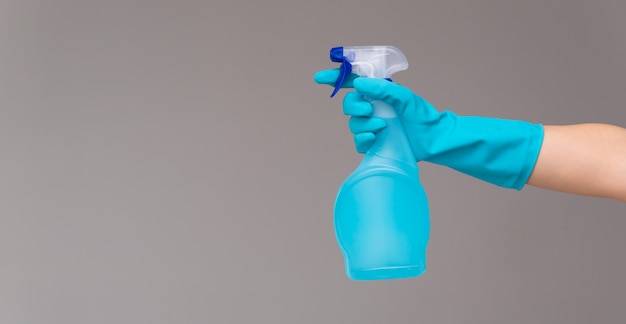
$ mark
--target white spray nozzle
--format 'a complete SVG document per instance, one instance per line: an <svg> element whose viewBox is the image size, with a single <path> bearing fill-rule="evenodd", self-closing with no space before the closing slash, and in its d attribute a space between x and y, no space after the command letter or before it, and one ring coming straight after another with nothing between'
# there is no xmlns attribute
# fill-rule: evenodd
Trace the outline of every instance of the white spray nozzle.
<svg viewBox="0 0 626 324"><path fill-rule="evenodd" d="M330 57L333 62L338 62L342 63L339 76L335 88L331 97L341 88L348 74L354 73L360 76L376 78L383 78L390 79L394 73L408 69L408 62L404 54L397 48L393 46L349 46L347 47L336 47L330 50Z"/></svg>

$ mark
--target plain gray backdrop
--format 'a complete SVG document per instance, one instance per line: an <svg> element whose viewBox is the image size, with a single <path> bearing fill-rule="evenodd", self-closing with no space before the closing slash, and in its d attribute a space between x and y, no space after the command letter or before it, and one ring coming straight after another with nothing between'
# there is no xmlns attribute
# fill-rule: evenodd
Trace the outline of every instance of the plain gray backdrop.
<svg viewBox="0 0 626 324"><path fill-rule="evenodd" d="M343 259L335 240L332 215L336 190L359 163L341 107L341 96L329 100L330 88L313 83L314 72L336 66L327 59L330 47L344 45L394 45L405 51L410 68L394 77L443 110L551 124L598 122L626 126L626 4L623 0L427 1L48 1L0 0L0 324L134 323L626 323L626 205L605 199L574 196L528 187L518 191L499 188L440 166L420 163L422 181L430 200L432 229L426 274L416 279L376 282L352 282L345 277Z"/></svg>

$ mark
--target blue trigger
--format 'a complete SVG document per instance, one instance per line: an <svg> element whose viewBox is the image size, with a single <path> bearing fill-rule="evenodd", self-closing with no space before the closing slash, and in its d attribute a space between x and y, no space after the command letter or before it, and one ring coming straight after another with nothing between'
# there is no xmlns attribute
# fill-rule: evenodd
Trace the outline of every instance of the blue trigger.
<svg viewBox="0 0 626 324"><path fill-rule="evenodd" d="M331 95L331 99L341 88L344 83L346 78L352 71L352 67L351 63L344 58L340 67L340 73L336 82L334 90Z"/></svg>

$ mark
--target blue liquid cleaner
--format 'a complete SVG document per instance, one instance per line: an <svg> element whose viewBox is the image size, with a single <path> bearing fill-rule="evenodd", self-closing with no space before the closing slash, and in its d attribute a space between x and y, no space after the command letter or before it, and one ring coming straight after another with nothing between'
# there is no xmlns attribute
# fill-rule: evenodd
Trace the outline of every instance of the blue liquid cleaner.
<svg viewBox="0 0 626 324"><path fill-rule="evenodd" d="M336 236L345 259L346 276L354 280L373 280L396 279L415 277L424 273L426 269L426 251L430 233L429 210L426 194L419 180L419 169L403 128L393 108L385 103L378 101L372 103L374 107L374 116L386 120L387 126L376 135L376 141L365 155L357 169L345 180L336 197L334 216Z"/></svg>

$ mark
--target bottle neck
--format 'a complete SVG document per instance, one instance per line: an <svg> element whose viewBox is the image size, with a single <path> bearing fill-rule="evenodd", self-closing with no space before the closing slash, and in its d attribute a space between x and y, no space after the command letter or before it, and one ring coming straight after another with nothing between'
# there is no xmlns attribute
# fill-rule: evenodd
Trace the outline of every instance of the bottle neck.
<svg viewBox="0 0 626 324"><path fill-rule="evenodd" d="M394 108L381 101L371 101L374 109L372 116L386 120L386 127L377 133L375 142L366 153L363 163L380 163L379 158L391 159L411 167L417 168L415 157L403 127Z"/></svg>

